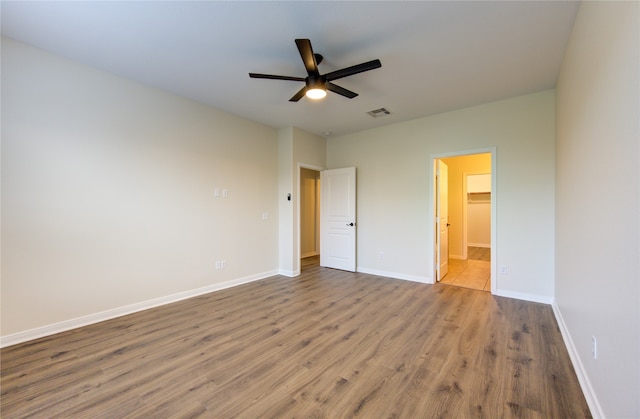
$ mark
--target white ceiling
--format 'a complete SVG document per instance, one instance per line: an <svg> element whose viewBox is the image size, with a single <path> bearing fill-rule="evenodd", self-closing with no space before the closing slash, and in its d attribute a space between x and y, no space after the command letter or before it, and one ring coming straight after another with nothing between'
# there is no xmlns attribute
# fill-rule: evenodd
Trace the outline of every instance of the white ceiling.
<svg viewBox="0 0 640 419"><path fill-rule="evenodd" d="M58 2L1 1L1 19L3 35L106 71L189 98L228 112L278 128L292 126L321 135L327 132L339 135L496 100L553 88L579 3L555 1L410 1L283 1L205 1L187 2L155 1ZM332 93L319 102L304 98L295 104L287 100L304 85L290 81L249 79L249 72L305 77L306 73L294 42L294 38L309 38L316 53L326 57L319 68L322 74L377 58L382 61L382 68L337 80L337 84L360 94L351 100ZM371 118L366 111L386 107L393 114L377 119Z"/></svg>

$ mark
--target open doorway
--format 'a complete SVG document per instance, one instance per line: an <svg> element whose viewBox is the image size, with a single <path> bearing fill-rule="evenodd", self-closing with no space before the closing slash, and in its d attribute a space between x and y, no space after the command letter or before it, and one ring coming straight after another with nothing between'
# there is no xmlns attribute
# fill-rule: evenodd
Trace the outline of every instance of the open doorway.
<svg viewBox="0 0 640 419"><path fill-rule="evenodd" d="M319 266L320 258L320 172L316 170L303 167L301 167L299 176L300 184L300 203L299 207L300 215L300 222L299 226L300 238L300 264L301 270Z"/></svg>
<svg viewBox="0 0 640 419"><path fill-rule="evenodd" d="M495 253L493 224L495 211L494 174L492 168L494 152L465 153L443 156L434 159L435 210L436 220L434 241L436 253L435 257L436 277L438 282L462 287L495 292L495 273L492 267Z"/></svg>

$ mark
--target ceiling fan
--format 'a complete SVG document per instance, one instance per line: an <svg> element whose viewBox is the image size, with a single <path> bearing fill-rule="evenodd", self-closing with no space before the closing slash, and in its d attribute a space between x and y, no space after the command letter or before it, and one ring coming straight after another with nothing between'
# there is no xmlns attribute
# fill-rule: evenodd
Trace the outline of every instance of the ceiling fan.
<svg viewBox="0 0 640 419"><path fill-rule="evenodd" d="M249 73L250 78L255 78L296 81L305 82L305 86L296 93L289 101L293 102L297 102L305 95L313 99L325 98L327 90L341 95L351 99L359 95L349 90L336 85L332 81L359 73L375 69L381 67L381 61L377 59L331 72L323 75L319 74L318 65L323 61L323 56L319 54L314 53L309 39L296 39L295 41L308 75L306 78L253 73Z"/></svg>

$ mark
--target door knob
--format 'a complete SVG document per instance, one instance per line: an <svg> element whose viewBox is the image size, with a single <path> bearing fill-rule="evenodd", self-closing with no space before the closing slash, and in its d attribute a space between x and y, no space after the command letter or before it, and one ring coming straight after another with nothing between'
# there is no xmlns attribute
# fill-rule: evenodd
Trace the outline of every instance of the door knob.
<svg viewBox="0 0 640 419"><path fill-rule="evenodd" d="M348 226L354 226L354 223L352 222L348 224L346 225Z"/></svg>

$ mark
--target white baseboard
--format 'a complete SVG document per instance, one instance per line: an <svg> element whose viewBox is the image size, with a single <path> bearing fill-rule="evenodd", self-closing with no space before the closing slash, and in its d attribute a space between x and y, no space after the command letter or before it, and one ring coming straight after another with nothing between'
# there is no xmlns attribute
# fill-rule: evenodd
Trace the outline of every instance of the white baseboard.
<svg viewBox="0 0 640 419"><path fill-rule="evenodd" d="M450 259L465 260L466 258L462 255L458 255L450 254L449 257Z"/></svg>
<svg viewBox="0 0 640 419"><path fill-rule="evenodd" d="M357 267L357 272L386 277L428 284L434 284L433 279L426 277L422 276L410 275L399 273L378 270L360 266Z"/></svg>
<svg viewBox="0 0 640 419"><path fill-rule="evenodd" d="M229 288L243 284L267 278L279 274L275 270L219 283L213 284L203 287L145 301L80 317L63 321L17 333L0 337L0 348L1 348L36 339L107 320L159 306L172 303L204 294Z"/></svg>
<svg viewBox="0 0 640 419"><path fill-rule="evenodd" d="M552 304L553 311L561 333L579 382L580 385L592 415L594 419L605 418L604 414L596 396L585 369L582 363L562 315L560 310L555 301Z"/></svg>
<svg viewBox="0 0 640 419"><path fill-rule="evenodd" d="M532 294L501 290L497 290L494 295L533 302L547 304L553 304L553 297L544 296Z"/></svg>
<svg viewBox="0 0 640 419"><path fill-rule="evenodd" d="M280 269L277 273L280 275L290 277L295 277L300 275L301 271L300 269L293 271L295 270L290 270Z"/></svg>

